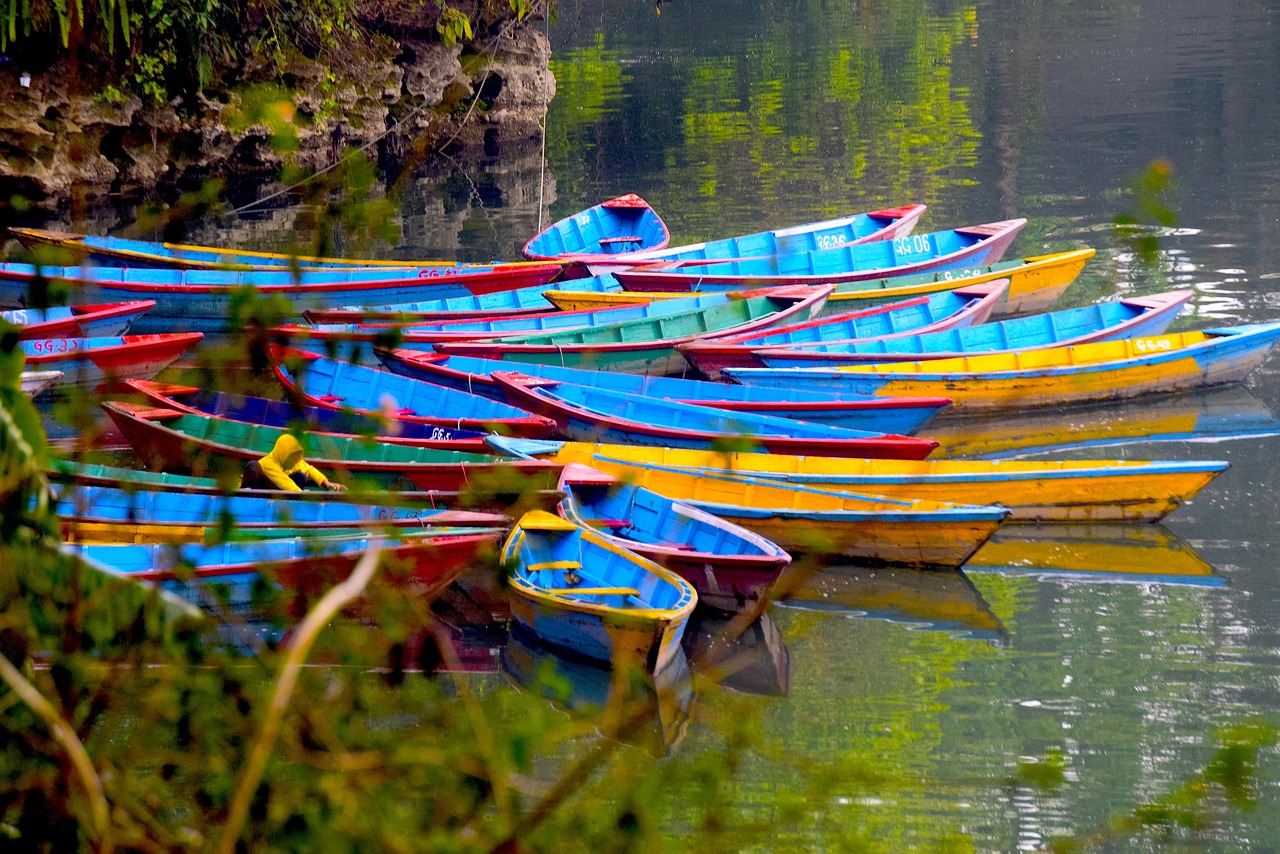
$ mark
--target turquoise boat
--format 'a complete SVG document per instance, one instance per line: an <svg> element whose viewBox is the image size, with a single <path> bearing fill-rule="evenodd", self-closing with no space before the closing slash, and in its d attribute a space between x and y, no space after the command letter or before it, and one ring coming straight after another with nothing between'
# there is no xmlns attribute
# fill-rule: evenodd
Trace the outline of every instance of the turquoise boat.
<svg viewBox="0 0 1280 854"><path fill-rule="evenodd" d="M1180 290L1028 316L963 328L890 337L783 347L765 347L754 352L764 367L823 367L870 362L919 361L962 357L970 354L1021 351L1163 334L1177 316L1179 311L1194 295L1193 290Z"/></svg>
<svg viewBox="0 0 1280 854"><path fill-rule="evenodd" d="M515 524L503 548L501 557L508 568L513 619L546 643L592 659L612 662L615 666L644 664L655 672L663 670L681 653L680 640L698 597L692 586L674 573L569 520L541 511L530 511Z"/></svg>
<svg viewBox="0 0 1280 854"><path fill-rule="evenodd" d="M648 376L523 363L518 370L526 375L677 402L754 415L781 417L847 429L908 435L913 434L951 402L946 398L892 398L800 392L680 378ZM394 373L499 401L506 402L506 397L491 376L493 372L510 370L511 364L495 360L398 349L388 350L375 348L375 352Z"/></svg>
<svg viewBox="0 0 1280 854"><path fill-rule="evenodd" d="M723 304L679 312L667 316L600 325L595 328L567 330L556 333L510 336L491 342L480 341L439 343L434 346L440 352L525 363L557 364L566 367L591 367L622 372L664 375L679 372L686 364L676 347L699 338L742 333L769 328L816 316L833 288L824 287L779 288L741 293Z"/></svg>

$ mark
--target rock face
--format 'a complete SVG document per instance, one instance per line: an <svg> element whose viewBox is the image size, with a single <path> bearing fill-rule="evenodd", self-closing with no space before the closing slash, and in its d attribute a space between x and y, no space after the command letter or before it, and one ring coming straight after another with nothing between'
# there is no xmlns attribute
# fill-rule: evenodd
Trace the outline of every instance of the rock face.
<svg viewBox="0 0 1280 854"><path fill-rule="evenodd" d="M18 194L38 205L52 208L108 195L142 196L182 187L206 175L274 177L284 164L319 171L357 147L386 164L448 148L485 147L537 137L556 86L548 67L550 48L544 36L528 26L477 41L467 52L426 39L415 29L364 55L349 57L341 77L319 63L298 57L284 74L297 140L297 149L284 153L274 144L267 124L247 125L241 117L248 97L233 93L224 101L198 96L198 103L146 107L135 96L114 104L92 93L71 93L66 65L55 65L22 88L16 73L0 73L0 201Z"/></svg>

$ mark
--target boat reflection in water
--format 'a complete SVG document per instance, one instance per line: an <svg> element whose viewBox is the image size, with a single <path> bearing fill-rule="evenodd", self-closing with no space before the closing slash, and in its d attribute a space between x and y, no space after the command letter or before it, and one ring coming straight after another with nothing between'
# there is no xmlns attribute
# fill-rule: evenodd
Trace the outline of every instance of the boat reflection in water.
<svg viewBox="0 0 1280 854"><path fill-rule="evenodd" d="M615 668L564 653L543 644L518 623L512 622L499 656L499 668L520 689L539 693L570 713L591 716L601 735L643 748L655 755L665 755L682 741L686 732L694 696L688 661L682 649L677 647L666 666L651 675L642 668Z"/></svg>
<svg viewBox="0 0 1280 854"><path fill-rule="evenodd" d="M1234 386L1099 406L1051 408L1019 414L1004 414L997 417L946 417L946 411L927 428L927 437L940 442L932 458L986 457L1000 458L1145 441L1212 441L1280 435L1280 423L1267 407L1243 386Z"/></svg>
<svg viewBox="0 0 1280 854"><path fill-rule="evenodd" d="M964 569L967 573L990 572L1099 582L1175 584L1208 587L1223 587L1227 582L1183 540L1158 524L1136 525L1095 524L1091 525L1022 525L1003 528L974 555Z"/></svg>
<svg viewBox="0 0 1280 854"><path fill-rule="evenodd" d="M767 611L757 614L753 620L748 612L734 615L699 608L690 619L682 644L692 668L702 676L739 693L763 696L785 696L789 693L791 678L791 656L782 633Z"/></svg>
<svg viewBox="0 0 1280 854"><path fill-rule="evenodd" d="M943 571L888 567L872 568L853 565L830 565L810 574L780 580L780 595L776 602L781 607L825 612L845 617L880 620L906 624L915 629L946 632L957 637L969 637L1005 646L1009 639L1007 630L968 578L959 570Z"/></svg>

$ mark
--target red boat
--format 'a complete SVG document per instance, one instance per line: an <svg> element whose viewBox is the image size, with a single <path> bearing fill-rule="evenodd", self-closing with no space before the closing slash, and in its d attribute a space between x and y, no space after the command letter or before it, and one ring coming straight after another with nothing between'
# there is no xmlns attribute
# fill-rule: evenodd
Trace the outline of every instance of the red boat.
<svg viewBox="0 0 1280 854"><path fill-rule="evenodd" d="M484 455L392 445L359 439L305 435L303 439L315 449L306 460L330 476L342 480L368 478L398 489L465 491L475 494L556 488L562 465L542 460L497 461ZM101 405L146 465L168 471L190 471L197 475L238 468L267 454L283 430L243 424L167 408L108 401Z"/></svg>
<svg viewBox="0 0 1280 854"><path fill-rule="evenodd" d="M35 370L54 370L64 372L58 386L87 388L99 391L119 390L126 379L149 379L174 362L204 337L201 332L188 333L129 336L106 338L58 338L20 341L20 346L26 352L26 367Z"/></svg>

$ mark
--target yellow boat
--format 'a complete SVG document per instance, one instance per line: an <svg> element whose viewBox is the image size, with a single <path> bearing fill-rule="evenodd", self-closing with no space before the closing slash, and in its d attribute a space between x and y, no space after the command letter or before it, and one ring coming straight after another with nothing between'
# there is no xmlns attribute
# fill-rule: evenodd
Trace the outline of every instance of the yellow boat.
<svg viewBox="0 0 1280 854"><path fill-rule="evenodd" d="M947 568L959 567L996 529L1009 515L1004 507L966 505L920 499L894 499L725 474L629 462L617 462L598 456L583 461L599 470L712 513L754 531L793 553L837 555L861 561ZM661 453L660 448L641 449Z"/></svg>
<svg viewBox="0 0 1280 854"><path fill-rule="evenodd" d="M837 286L823 310L823 314L834 314L886 302L1008 278L1010 282L1007 298L993 313L993 317L1006 317L1046 310L1080 274L1086 263L1097 253L1092 247L1070 251L1026 258L1019 261L912 276L856 282ZM627 291L605 292L577 292L570 290L548 290L543 293L544 298L561 310L595 309L647 303L657 300L685 297L688 293Z"/></svg>
<svg viewBox="0 0 1280 854"><path fill-rule="evenodd" d="M858 364L826 369L725 368L725 375L746 385L814 391L906 397L945 396L952 399L949 415L1131 399L1146 394L1176 392L1239 381L1263 362L1280 335L1280 323L1267 323L1092 343L1066 347L996 353L926 361Z"/></svg>
<svg viewBox="0 0 1280 854"><path fill-rule="evenodd" d="M1001 506L1011 511L1010 521L1117 521L1140 522L1157 521L1191 498L1230 465L1221 461L1107 461L1103 460L1031 461L885 460L706 451L604 444L564 443L550 458L561 464L579 463L598 468L604 463L629 473L649 464L692 472L705 472L773 479L820 489L836 489L903 500L916 499Z"/></svg>

